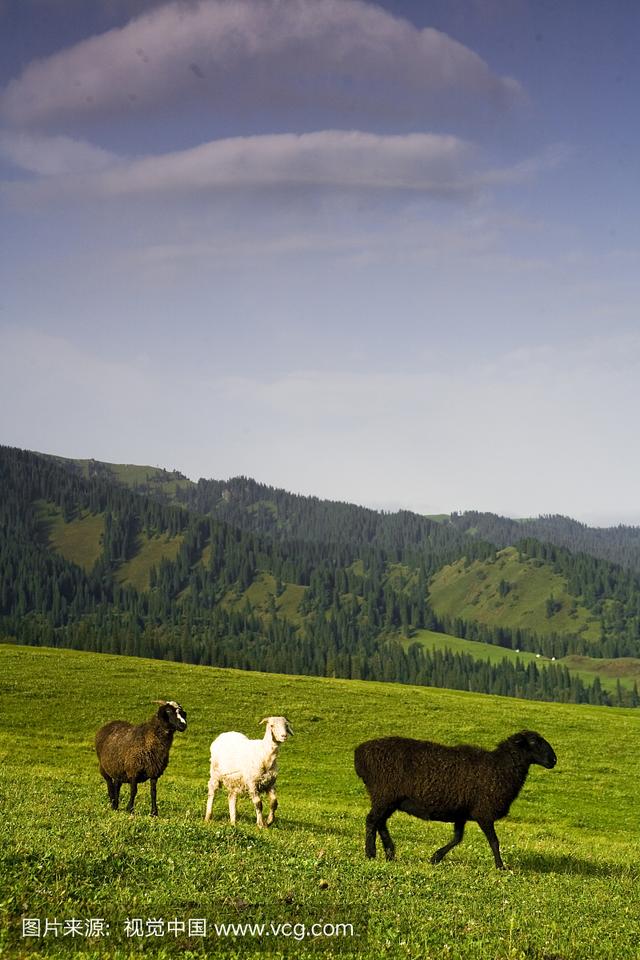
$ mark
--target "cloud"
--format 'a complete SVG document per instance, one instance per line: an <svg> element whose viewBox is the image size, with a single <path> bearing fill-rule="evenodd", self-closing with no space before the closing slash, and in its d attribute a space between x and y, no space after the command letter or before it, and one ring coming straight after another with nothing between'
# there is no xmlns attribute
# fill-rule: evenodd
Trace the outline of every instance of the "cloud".
<svg viewBox="0 0 640 960"><path fill-rule="evenodd" d="M305 134L279 134L234 138L211 142L198 147L161 156L144 157L87 179L88 188L107 195L166 193L180 191L279 186L308 186L353 189L389 190L407 189L444 195L466 189L463 172L473 151L469 144L455 137L431 134L414 134L403 136L383 136L355 131L348 132L331 130Z"/></svg>
<svg viewBox="0 0 640 960"><path fill-rule="evenodd" d="M43 176L56 176L81 173L94 172L113 166L119 162L119 158L113 153L83 141L64 136L44 136L18 131L0 130L0 155L20 169Z"/></svg>
<svg viewBox="0 0 640 960"><path fill-rule="evenodd" d="M21 126L114 111L153 107L200 97L217 115L261 108L328 106L349 116L372 115L427 117L452 109L462 101L485 102L499 109L511 103L520 90L513 79L497 77L475 52L435 29L420 29L374 5L355 0L210 0L188 4L173 2L143 14L125 26L88 39L44 59L32 62L5 88L0 97L0 110L10 124Z"/></svg>
<svg viewBox="0 0 640 960"><path fill-rule="evenodd" d="M554 152L505 168L486 169L475 145L451 135L420 133L401 135L380 135L357 131L328 130L302 134L272 134L216 140L196 147L161 155L146 156L127 161L85 143L62 137L48 138L8 134L0 135L0 150L24 168L42 174L62 174L53 180L5 184L4 191L40 200L48 197L87 196L103 197L152 196L204 192L279 188L374 192L403 191L445 199L466 199L486 188L523 181L556 161Z"/></svg>

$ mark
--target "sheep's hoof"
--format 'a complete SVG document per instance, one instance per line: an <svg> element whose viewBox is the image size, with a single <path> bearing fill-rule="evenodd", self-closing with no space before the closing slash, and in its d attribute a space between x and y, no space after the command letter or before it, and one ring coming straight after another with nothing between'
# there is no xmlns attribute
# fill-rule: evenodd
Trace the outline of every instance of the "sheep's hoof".
<svg viewBox="0 0 640 960"><path fill-rule="evenodd" d="M430 859L430 863L433 865L440 863L443 858L443 856L437 852L435 853L434 853Z"/></svg>
<svg viewBox="0 0 640 960"><path fill-rule="evenodd" d="M395 850L388 849L386 850L385 851L385 856L387 861L394 861L395 859Z"/></svg>

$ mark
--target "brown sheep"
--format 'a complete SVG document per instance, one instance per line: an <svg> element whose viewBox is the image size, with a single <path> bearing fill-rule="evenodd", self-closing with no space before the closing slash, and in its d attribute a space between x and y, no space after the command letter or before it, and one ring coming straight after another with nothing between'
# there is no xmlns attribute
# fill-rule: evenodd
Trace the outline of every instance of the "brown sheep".
<svg viewBox="0 0 640 960"><path fill-rule="evenodd" d="M154 701L161 704L156 714L146 722L136 725L120 720L111 721L98 730L95 739L95 746L99 762L100 772L106 781L111 805L114 810L118 810L120 789L125 782L130 784L130 795L127 811L133 813L138 784L150 779L151 803L151 816L157 816L156 787L157 781L167 767L174 734L187 728L186 711L175 701Z"/></svg>

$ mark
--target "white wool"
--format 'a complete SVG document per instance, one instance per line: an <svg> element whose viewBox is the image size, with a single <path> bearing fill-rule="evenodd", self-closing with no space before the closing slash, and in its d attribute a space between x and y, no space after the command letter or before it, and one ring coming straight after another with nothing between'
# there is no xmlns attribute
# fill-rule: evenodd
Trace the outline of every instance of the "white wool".
<svg viewBox="0 0 640 960"><path fill-rule="evenodd" d="M275 809L275 784L277 776L277 757L279 746L292 732L286 717L269 717L264 720L266 727L264 737L259 740L248 739L244 734L234 731L222 733L212 742L210 750L210 769L209 796L206 819L210 819L214 793L219 785L223 784L229 793L231 821L235 821L235 801L238 794L249 793L256 808L257 824L263 826L260 793L269 792L271 803L271 810L268 822L272 822Z"/></svg>

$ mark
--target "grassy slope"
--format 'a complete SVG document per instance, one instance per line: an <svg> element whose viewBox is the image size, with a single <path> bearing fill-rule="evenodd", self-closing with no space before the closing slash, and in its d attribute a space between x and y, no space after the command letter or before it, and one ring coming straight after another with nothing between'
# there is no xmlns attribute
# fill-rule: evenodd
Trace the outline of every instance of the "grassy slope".
<svg viewBox="0 0 640 960"><path fill-rule="evenodd" d="M519 561L516 548L509 547L499 552L497 561L476 561L466 566L463 559L445 567L435 575L430 586L431 603L438 616L458 617L483 623L488 625L526 628L541 634L549 632L579 634L596 641L600 634L599 624L587 609L578 603L572 613L575 599L568 594L566 580L546 565L534 560ZM546 615L546 601L551 595L562 604L562 609L549 619ZM510 583L511 589L504 598L500 595L499 586L502 579Z"/></svg>
<svg viewBox="0 0 640 960"><path fill-rule="evenodd" d="M111 479L115 480L124 485L135 488L140 485L147 484L171 497L175 495L177 489L183 489L194 485L192 480L175 477L172 472L159 467L153 467L148 465L118 464L98 461L101 468L107 472ZM66 458L54 455L44 454L62 463L73 463L79 468L83 477L88 480L90 465L96 464L96 460Z"/></svg>
<svg viewBox="0 0 640 960"><path fill-rule="evenodd" d="M108 464L109 469L116 480L123 484L134 488L140 485L147 485L154 489L164 492L168 497L174 497L178 489L184 489L194 485L192 481L187 479L174 477L170 472L148 466L121 464Z"/></svg>
<svg viewBox="0 0 640 960"><path fill-rule="evenodd" d="M85 512L69 522L64 522L61 510L53 504L41 500L38 505L41 535L51 548L69 560L90 571L102 551L102 538L104 531L104 518L102 514L95 515ZM119 583L131 585L141 591L149 590L149 575L152 565L158 566L163 558L175 560L183 540L182 536L169 537L165 535L150 537L145 533L138 535L132 557L118 567L116 578Z"/></svg>
<svg viewBox="0 0 640 960"><path fill-rule="evenodd" d="M525 663L535 661L540 668L551 663L547 657L537 657L535 653L524 651L519 652L495 645L482 643L428 630L418 630L411 639L402 641L406 647L413 642L418 642L428 649L449 649L456 653L467 654L479 660L489 660L492 664L507 658L514 662L519 659ZM640 684L640 658L601 659L582 656L567 656L556 661L557 664L566 666L571 672L577 674L587 683L591 683L597 673L604 688L610 691L615 691L618 678L625 688L632 689L635 680Z"/></svg>
<svg viewBox="0 0 640 960"><path fill-rule="evenodd" d="M150 537L146 534L141 534L137 537L133 556L119 566L116 575L118 582L130 585L140 591L145 591L149 589L149 576L152 565L158 568L162 559L175 560L184 538L180 535L172 537L163 535Z"/></svg>
<svg viewBox="0 0 640 960"><path fill-rule="evenodd" d="M104 515L84 512L68 523L64 521L61 510L54 504L43 501L37 503L41 536L53 550L57 551L67 560L75 563L87 570L91 569L100 555L102 548L101 542L104 529Z"/></svg>
<svg viewBox="0 0 640 960"><path fill-rule="evenodd" d="M230 589L221 602L228 609L244 609L247 599L258 613L265 614L269 612L272 598L275 598L275 605L277 613L286 618L293 624L299 624L303 621L298 608L308 587L289 583L283 584L284 589L282 593L276 597L276 579L269 573L263 571L258 573L253 583L243 593Z"/></svg>
<svg viewBox="0 0 640 960"><path fill-rule="evenodd" d="M406 645L412 642L418 642L427 649L449 649L456 653L467 654L477 659L488 660L492 663L497 663L505 659L514 662L519 659L525 663L533 661L539 664L542 658L537 658L535 653L523 651L519 653L513 650L495 645L473 641L429 630L417 630L411 639L403 641Z"/></svg>
<svg viewBox="0 0 640 960"><path fill-rule="evenodd" d="M637 957L640 798L638 794L640 717L635 712L535 703L430 689L248 673L74 652L0 646L0 788L5 802L0 832L1 948L8 957L100 956L137 957L140 947L123 938L122 921L127 917L187 918L354 923L354 941L323 940L315 946L284 939L205 940L207 955L259 957L266 948L295 957L356 955L365 958L464 958L468 960L623 960ZM390 821L399 860L366 862L362 850L366 796L352 769L353 745L373 735L399 733L448 741L471 740L490 746L511 730L538 728L554 745L560 761L554 772L534 767L511 815L497 827L509 873L495 872L488 846L472 824L462 845L437 867L430 866L429 855L450 833L449 825L424 823L399 814ZM209 741L220 730L237 728L259 736L258 718L270 712L288 714L296 735L280 752L279 825L271 831L258 834L246 799L235 831L225 822L225 801L217 799L213 824L203 825ZM109 811L91 744L96 727L117 716L140 720L151 713L150 699L177 698L189 712L189 731L175 739L170 766L159 784L160 819L148 818L148 787L140 788L135 816ZM20 941L20 917L107 918L112 924L112 938L96 947L89 941ZM143 944L155 957L203 956L203 943L168 936Z"/></svg>

